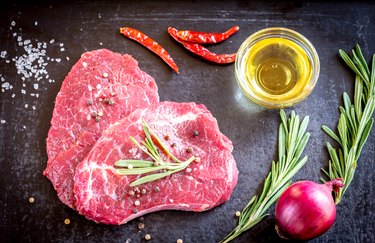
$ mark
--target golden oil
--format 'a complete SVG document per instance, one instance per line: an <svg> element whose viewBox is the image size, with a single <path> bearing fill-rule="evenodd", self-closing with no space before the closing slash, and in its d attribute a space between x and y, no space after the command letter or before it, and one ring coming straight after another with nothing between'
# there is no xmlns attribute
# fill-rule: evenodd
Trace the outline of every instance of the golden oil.
<svg viewBox="0 0 375 243"><path fill-rule="evenodd" d="M248 51L244 61L245 66L244 68L246 80L250 89L251 89L258 98L265 101L276 99L281 102L292 99L299 96L302 92L306 85L310 82L312 73L312 65L307 53L304 49L293 41L283 38L274 37L261 40L254 44Z"/></svg>

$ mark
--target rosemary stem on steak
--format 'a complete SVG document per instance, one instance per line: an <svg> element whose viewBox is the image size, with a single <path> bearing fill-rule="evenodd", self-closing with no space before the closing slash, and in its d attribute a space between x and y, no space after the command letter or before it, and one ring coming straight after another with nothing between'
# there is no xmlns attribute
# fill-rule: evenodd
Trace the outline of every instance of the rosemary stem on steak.
<svg viewBox="0 0 375 243"><path fill-rule="evenodd" d="M328 170L321 169L329 179L342 178L345 186L339 190L334 194L335 198L335 203L338 204L341 200L348 187L353 179L358 160L362 149L371 131L374 121L372 117L375 107L375 53L372 58L372 66L371 73L358 44L355 49L353 49L350 58L343 50L339 50L339 54L345 62L356 74L354 89L354 98L352 103L348 94L344 91L343 98L343 107L339 106L340 115L337 127L338 134L334 133L331 129L326 126L322 126L323 130L338 143L339 149L337 150L328 142L327 147L330 157Z"/></svg>
<svg viewBox="0 0 375 243"><path fill-rule="evenodd" d="M272 163L271 170L265 180L261 196L255 195L239 214L239 220L238 225L220 242L229 242L233 240L241 234L254 226L267 216L267 211L276 201L284 190L290 185L292 177L300 170L307 160L307 156L300 158L309 138L310 134L306 132L307 126L310 118L307 115L301 122L298 114L297 116L293 110L288 120L285 113L282 109L280 112L282 122L279 127L278 144L278 162L273 161Z"/></svg>
<svg viewBox="0 0 375 243"><path fill-rule="evenodd" d="M168 150L166 146L162 141L148 125L145 121L143 127L145 135L145 140L140 143L138 142L132 137L129 138L136 146L150 157L154 161L142 160L119 160L115 162L115 166L120 167L116 169L116 173L122 175L141 175L149 173L158 172L156 173L147 175L139 178L131 183L130 186L135 186L160 179L168 176L172 174L183 170L193 161L197 159L195 156L190 157L187 161L182 161L178 159ZM157 143L163 152L165 152L167 156L173 160L174 162L163 161L160 154L158 149L153 140L154 139Z"/></svg>

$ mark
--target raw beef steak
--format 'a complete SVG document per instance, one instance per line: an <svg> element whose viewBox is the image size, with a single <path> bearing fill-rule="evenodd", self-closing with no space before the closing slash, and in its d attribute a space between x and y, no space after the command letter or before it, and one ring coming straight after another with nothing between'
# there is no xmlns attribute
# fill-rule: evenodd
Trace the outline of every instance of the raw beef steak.
<svg viewBox="0 0 375 243"><path fill-rule="evenodd" d="M76 198L76 209L87 218L101 223L112 224L122 224L144 214L160 210L183 210L200 212L214 207L228 200L237 182L238 172L235 161L231 153L233 149L231 141L224 135L220 131L216 120L204 105L197 105L193 103L160 102L143 109L138 109L128 116L104 131L101 137L84 159L77 167L74 179L74 194ZM133 136L139 143L145 139L142 122L146 121L153 131L159 136L174 155L179 159L185 161L193 155L200 157L200 162L193 162L184 170L161 179L143 184L135 188L128 185L141 176L138 175L129 175L125 176L116 174L114 164L119 159L151 159L139 149L129 140L129 136Z"/></svg>
<svg viewBox="0 0 375 243"><path fill-rule="evenodd" d="M44 174L50 179L62 202L74 209L73 184L73 177L76 165L85 157L104 129L131 113L134 109L146 107L153 103L158 102L157 86L153 78L139 69L137 61L130 56L118 54L104 49L84 53L66 77L57 96L47 140L47 146L48 162Z"/></svg>

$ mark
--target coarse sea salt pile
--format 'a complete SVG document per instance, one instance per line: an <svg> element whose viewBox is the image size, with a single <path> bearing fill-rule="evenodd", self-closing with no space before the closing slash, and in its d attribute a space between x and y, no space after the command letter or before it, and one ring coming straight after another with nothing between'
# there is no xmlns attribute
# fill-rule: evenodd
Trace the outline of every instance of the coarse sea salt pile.
<svg viewBox="0 0 375 243"><path fill-rule="evenodd" d="M51 78L46 67L52 63L59 63L63 61L62 57L51 57L47 54L49 49L54 48L54 50L58 49L60 54L61 54L65 51L64 44L56 42L52 39L48 41L41 41L24 38L22 31L22 28L16 28L16 22L12 21L9 28L12 32L11 34L15 43L17 55L13 56L6 50L0 50L0 64L2 59L5 63L5 65L11 65L15 67L17 72L17 79L7 80L5 74L0 73L1 87L1 92L12 92L11 98L14 98L18 95L24 96L28 95L35 98L39 98L40 94L39 90L47 83L54 83L55 79ZM36 103L34 99L30 105L26 103L24 105L25 109L29 109L36 110ZM33 25L37 26L39 22L35 21ZM69 57L65 57L69 62ZM6 122L3 119L2 124ZM22 81L22 85L18 84ZM27 87L31 87L31 89L27 89Z"/></svg>

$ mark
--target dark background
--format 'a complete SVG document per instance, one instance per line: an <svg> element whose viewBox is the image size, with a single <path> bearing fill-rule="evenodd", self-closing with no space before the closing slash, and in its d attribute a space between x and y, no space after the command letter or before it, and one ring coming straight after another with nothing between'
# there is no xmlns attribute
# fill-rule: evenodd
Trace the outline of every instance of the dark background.
<svg viewBox="0 0 375 243"><path fill-rule="evenodd" d="M338 118L338 110L344 90L352 95L354 76L337 56L339 47L349 52L356 43L360 44L367 60L375 51L375 4L368 2L310 2L296 3L284 1L267 2L253 1L132 1L71 2L5 3L0 3L0 51L7 50L7 58L0 58L0 73L14 88L1 93L1 105L0 118L6 122L0 125L0 242L7 242L82 242L140 242L147 233L152 236L152 242L175 242L180 238L187 242L219 242L237 223L234 213L242 208L254 194L259 193L272 160L276 159L276 139L278 125L280 121L278 111L258 107L245 98L236 83L233 64L222 66L209 63L187 52L167 35L167 28L171 26L181 29L221 32L235 25L241 26L239 32L224 43L208 48L219 53L234 53L246 38L256 31L264 28L278 26L291 28L303 34L314 44L320 57L321 69L319 80L314 91L305 101L287 110L288 114L293 109L301 116L310 115L309 131L312 135L304 153L310 157L307 163L294 180L306 179L318 182L321 175L320 168L328 165L328 156L324 143L331 140L319 129L323 123L334 129ZM218 120L221 129L233 142L235 148L233 152L240 172L238 184L228 202L223 205L203 213L172 211L157 212L144 216L145 229L139 231L137 226L140 220L136 219L123 226L110 226L97 224L86 219L60 202L51 184L42 174L46 164L45 142L54 105L54 100L65 76L83 52L100 48L107 48L113 51L132 54L138 61L140 68L155 78L159 88L160 100L191 101L205 104ZM354 180L337 209L337 218L334 226L329 232L311 242L375 242L375 195L375 135L374 128L360 158ZM47 42L47 56L61 57L61 63L51 62L46 66L50 77L40 80L38 90L33 90L34 78L22 81L13 62L5 63L6 59L23 55L24 51L13 36L15 32L25 40ZM121 26L130 26L141 30L159 42L170 52L180 69L180 75L174 74L164 62L142 46L120 35L118 31ZM273 206L269 211L271 215L236 240L239 242L266 242L281 241L274 230ZM35 197L35 202L30 205L28 197ZM72 222L68 225L63 224L66 217ZM30 95L39 92L39 99ZM65 52L61 51L60 43L64 44ZM17 23L10 31L12 20ZM55 83L49 83L47 79L55 79ZM27 93L21 95L21 89L25 89ZM52 44L48 43L52 39L56 41Z"/></svg>

